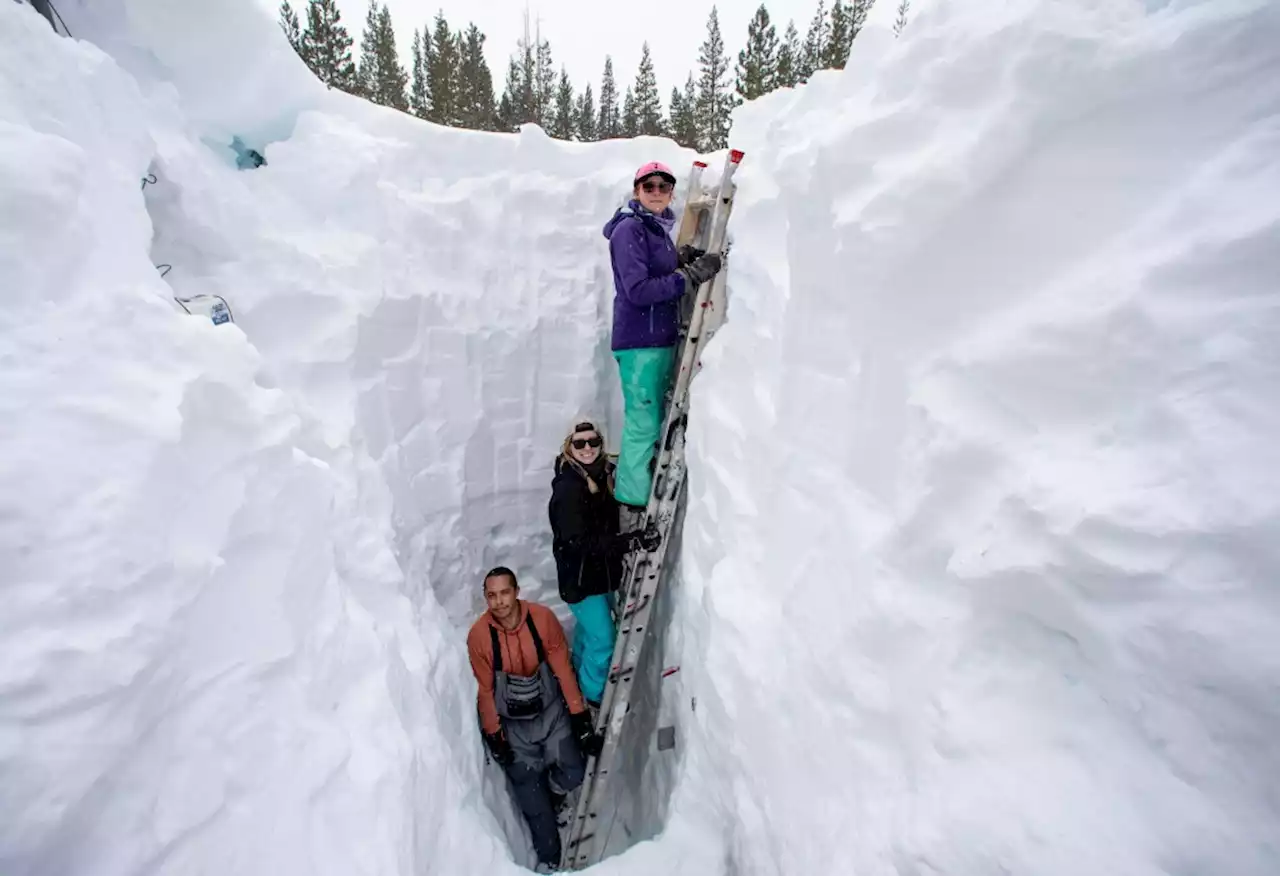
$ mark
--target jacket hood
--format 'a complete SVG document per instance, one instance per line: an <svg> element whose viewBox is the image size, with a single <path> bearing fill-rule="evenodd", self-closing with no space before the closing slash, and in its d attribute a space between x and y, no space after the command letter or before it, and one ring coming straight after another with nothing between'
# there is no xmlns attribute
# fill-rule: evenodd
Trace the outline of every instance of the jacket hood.
<svg viewBox="0 0 1280 876"><path fill-rule="evenodd" d="M636 200L632 199L624 206L619 208L603 228L602 232L605 239L610 239L617 227L626 219L635 217L639 219L662 233L669 233L675 226L675 213L669 206L660 214L655 214L647 210Z"/></svg>

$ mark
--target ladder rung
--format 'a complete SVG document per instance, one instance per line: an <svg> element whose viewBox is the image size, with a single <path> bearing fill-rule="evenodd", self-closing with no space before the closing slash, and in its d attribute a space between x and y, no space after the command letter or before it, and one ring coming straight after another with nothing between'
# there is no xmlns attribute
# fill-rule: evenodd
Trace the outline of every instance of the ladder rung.
<svg viewBox="0 0 1280 876"><path fill-rule="evenodd" d="M631 709L631 687L640 664L649 627L648 619L664 571L665 557L687 473L683 452L689 406L689 383L699 370L702 339L712 336L715 328L704 325L709 298L718 287L713 282L700 285L687 322L682 315L680 328L679 362L672 388L663 396L667 411L649 499L643 517L645 524L657 523L663 538L659 551L632 555L625 569L624 603L615 650L616 663L610 668L597 725L605 728L605 745L599 757L592 758L569 829L568 854L561 860L575 869L595 863L606 851L611 830L601 831L587 827L604 823L595 820L609 792L613 758L621 757L623 728ZM727 253L726 228L736 188L731 181L743 154L735 150L730 152L725 171L715 189L701 189L698 184L704 164L696 161L690 178L684 216L677 241ZM624 819L621 829L630 834Z"/></svg>

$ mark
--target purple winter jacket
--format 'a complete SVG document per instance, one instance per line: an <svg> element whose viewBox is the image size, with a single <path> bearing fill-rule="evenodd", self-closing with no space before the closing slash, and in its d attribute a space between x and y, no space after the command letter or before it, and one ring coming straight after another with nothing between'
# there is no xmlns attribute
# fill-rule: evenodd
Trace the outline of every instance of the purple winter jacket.
<svg viewBox="0 0 1280 876"><path fill-rule="evenodd" d="M603 228L603 234L609 241L615 288L613 315L612 350L674 346L678 342L679 320L679 300L685 289L684 275L676 272L678 265L677 252L669 233L675 222L674 214L669 207L660 216L647 211L632 199L627 206L620 208Z"/></svg>

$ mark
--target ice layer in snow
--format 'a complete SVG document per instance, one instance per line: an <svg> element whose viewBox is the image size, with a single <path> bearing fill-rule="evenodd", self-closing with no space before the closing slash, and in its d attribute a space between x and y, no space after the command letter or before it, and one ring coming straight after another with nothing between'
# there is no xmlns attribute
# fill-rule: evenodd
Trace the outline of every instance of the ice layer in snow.
<svg viewBox="0 0 1280 876"><path fill-rule="evenodd" d="M1280 865L1277 602L1276 336L1280 233L1280 11L1261 0L922 4L898 41L879 6L848 67L739 109L732 144L747 151L735 216L729 315L694 386L690 499L665 662L682 665L642 720L676 725L678 746L629 774L627 828L661 835L601 864L601 874L1274 873ZM512 137L441 129L321 88L287 48L265 8L239 3L63 0L59 7L77 41L59 38L26 6L0 3L0 363L0 584L0 869L7 873L483 874L517 872L529 850L494 766L484 766L462 640L484 568L505 561L559 611L544 519L551 457L571 417L592 410L617 427L615 376L608 351L609 267L600 231L637 163L655 156L682 170L693 156L662 140L559 145L532 128ZM225 295L234 326L185 315L172 296ZM267 152L267 167L240 173L228 144L234 135Z"/></svg>

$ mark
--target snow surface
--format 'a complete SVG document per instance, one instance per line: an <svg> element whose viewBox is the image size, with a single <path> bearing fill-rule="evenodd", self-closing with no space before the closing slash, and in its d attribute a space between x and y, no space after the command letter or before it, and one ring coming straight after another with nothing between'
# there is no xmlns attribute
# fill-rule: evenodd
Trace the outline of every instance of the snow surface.
<svg viewBox="0 0 1280 876"><path fill-rule="evenodd" d="M896 42L879 7L848 68L739 109L732 144L747 151L734 222L729 315L694 386L690 495L666 661L682 667L664 686L659 725L676 721L678 752L653 755L629 790L639 845L597 868L609 874L1271 874L1280 870L1280 602L1277 298L1280 251L1280 6L1262 1L938 3L922 6ZM608 260L599 231L642 159L687 167L692 155L664 141L560 145L532 127L513 137L446 130L322 89L251 1L63 0L58 6L76 40L60 39L27 7L0 2L0 414L0 739L0 872L19 874L483 874L517 872L530 853L495 766L484 766L463 642L484 568L504 561L559 612L544 516L552 456L570 418L592 410L617 423L616 379L608 350ZM172 298L224 294L237 323L216 327ZM266 168L236 171L231 137L266 150Z"/></svg>

